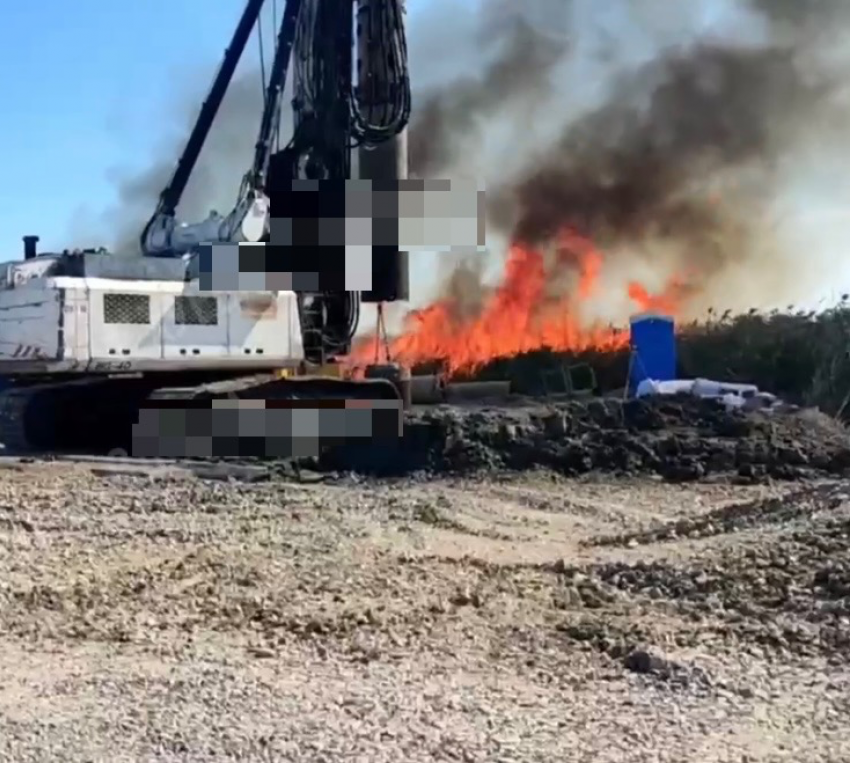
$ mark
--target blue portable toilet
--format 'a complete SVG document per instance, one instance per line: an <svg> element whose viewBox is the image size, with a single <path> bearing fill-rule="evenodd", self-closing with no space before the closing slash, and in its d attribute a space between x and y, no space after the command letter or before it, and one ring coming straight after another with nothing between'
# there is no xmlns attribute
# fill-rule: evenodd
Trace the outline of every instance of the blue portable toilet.
<svg viewBox="0 0 850 763"><path fill-rule="evenodd" d="M631 317L630 322L630 336L631 358L629 376L629 391L634 394L639 383L646 379L657 381L667 381L675 379L677 375L677 359L675 335L675 323L672 317L657 313L645 313Z"/></svg>

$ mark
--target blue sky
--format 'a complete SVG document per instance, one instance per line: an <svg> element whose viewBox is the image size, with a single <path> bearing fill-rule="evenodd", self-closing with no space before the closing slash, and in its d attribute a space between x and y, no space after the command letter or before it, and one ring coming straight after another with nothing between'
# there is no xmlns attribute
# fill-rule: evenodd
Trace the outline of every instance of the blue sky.
<svg viewBox="0 0 850 763"><path fill-rule="evenodd" d="M42 248L64 248L76 215L88 210L104 210L113 202L115 186L109 175L117 169L146 165L162 133L157 120L174 92L173 84L204 68L216 66L243 6L243 0L149 0L119 4L110 0L41 0L35 3L10 3L0 28L0 99L4 116L0 121L0 165L4 174L0 192L0 260L18 257L21 236L32 232L42 236Z"/></svg>

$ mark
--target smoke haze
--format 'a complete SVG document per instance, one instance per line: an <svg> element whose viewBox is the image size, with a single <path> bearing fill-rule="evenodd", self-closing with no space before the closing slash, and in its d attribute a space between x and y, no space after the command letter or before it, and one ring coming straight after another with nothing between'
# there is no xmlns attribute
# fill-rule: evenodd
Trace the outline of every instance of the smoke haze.
<svg viewBox="0 0 850 763"><path fill-rule="evenodd" d="M432 87L417 98L411 134L411 172L421 176L483 175L488 189L488 239L520 241L548 254L552 285L560 289L571 272L570 257L555 256L558 233L568 227L587 235L605 252L607 274L620 272L623 282L639 273L652 286L677 273L696 297L691 304L697 312L718 298L728 305L729 285L734 282L741 307L782 297L805 288L806 275L777 216L787 193L820 162L841 163L840 141L848 125L848 109L840 88L850 68L840 57L841 41L831 32L850 19L850 4L835 0L757 0L721 3L694 2L670 17L670 3L652 2L589 4L539 1L531 4L482 3L478 24L499 54L478 61L477 73ZM550 26L535 24L532 12L548 5L563 34L553 39Z"/></svg>
<svg viewBox="0 0 850 763"><path fill-rule="evenodd" d="M249 168L261 116L263 98L260 71L248 71L233 79L185 192L178 211L179 219L188 222L196 222L205 218L214 209L226 215L235 204L241 180ZM116 252L123 254L138 254L140 232L154 211L160 194L173 172L188 135L194 125L205 91L203 87L179 101L178 122L173 126L175 139L161 148L160 158L140 173L119 177L116 184L118 200L116 209L110 212L110 218L120 220L113 246ZM282 134L291 131L291 116L284 111Z"/></svg>
<svg viewBox="0 0 850 763"><path fill-rule="evenodd" d="M695 295L691 305L698 311L715 301L733 307L786 299L813 285L800 270L797 247L804 241L809 259L818 257L817 228L797 223L788 216L820 181L824 168L848 175L841 147L848 125L848 100L839 85L850 71L850 60L838 37L850 18L850 2L839 0L701 0L672 4L664 0L483 0L470 6L440 0L413 8L407 20L415 103L410 133L411 174L426 177L476 177L487 185L489 259L475 262L439 255L436 269L446 278L438 289L474 310L511 239L534 245L550 257L552 289L572 288L574 269L558 241L558 232L569 226L591 237L605 255L604 291L598 302L600 317L617 317L623 308L621 284L636 276L651 289L677 273ZM182 220L201 220L213 208L228 212L249 164L261 108L260 73L247 72L233 83L178 213ZM138 251L137 237L173 167L209 82L204 81L186 107L181 135L146 172L118 181L118 251ZM850 187L832 187L837 203L850 202ZM434 261L417 254L424 272L434 272ZM437 296L419 291L414 301Z"/></svg>

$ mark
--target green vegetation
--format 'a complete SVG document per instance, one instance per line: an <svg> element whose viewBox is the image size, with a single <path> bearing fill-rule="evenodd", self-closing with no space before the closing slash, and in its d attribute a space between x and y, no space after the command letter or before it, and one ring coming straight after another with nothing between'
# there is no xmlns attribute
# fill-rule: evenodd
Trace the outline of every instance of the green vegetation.
<svg viewBox="0 0 850 763"><path fill-rule="evenodd" d="M850 418L850 404L845 403L850 390L850 305L846 297L839 306L819 313L792 311L763 313L753 310L745 314L715 316L680 327L679 356L680 375L686 378L701 377L720 380L752 383L791 402L815 406L830 414L841 412L845 419ZM478 379L511 379L517 392L537 394L546 390L559 391L565 389L561 368L585 364L593 369L599 389L606 392L625 387L628 369L628 351L590 352L563 354L541 351L491 363L474 376ZM576 387L588 386L586 367L574 370Z"/></svg>

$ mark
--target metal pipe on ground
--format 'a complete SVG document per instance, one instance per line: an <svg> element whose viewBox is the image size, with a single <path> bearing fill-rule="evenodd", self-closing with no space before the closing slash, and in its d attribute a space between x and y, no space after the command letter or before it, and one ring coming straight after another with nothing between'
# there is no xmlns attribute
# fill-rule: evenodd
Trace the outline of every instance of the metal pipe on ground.
<svg viewBox="0 0 850 763"><path fill-rule="evenodd" d="M427 405L439 404L445 402L445 381L440 375L434 374L428 375L420 375L412 376L410 380L411 400L414 405Z"/></svg>
<svg viewBox="0 0 850 763"><path fill-rule="evenodd" d="M410 369L395 363L386 363L388 364L372 365L366 367L364 376L368 379L384 379L389 381L394 384L399 393L402 403L403 410L409 409L412 403L412 390Z"/></svg>
<svg viewBox="0 0 850 763"><path fill-rule="evenodd" d="M460 382L447 384L445 388L445 400L450 403L464 401L505 399L510 396L511 390L511 381L482 381L480 382Z"/></svg>

